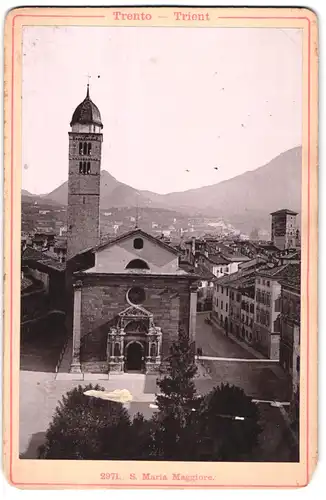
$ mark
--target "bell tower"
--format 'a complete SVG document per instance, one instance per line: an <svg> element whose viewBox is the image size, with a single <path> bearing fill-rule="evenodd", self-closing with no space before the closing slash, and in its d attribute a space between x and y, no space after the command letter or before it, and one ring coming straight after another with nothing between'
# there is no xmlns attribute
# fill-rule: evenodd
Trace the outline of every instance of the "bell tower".
<svg viewBox="0 0 326 500"><path fill-rule="evenodd" d="M69 259L81 252L98 244L99 240L99 219L100 185L101 153L103 136L102 132L103 126L99 110L90 98L89 87L88 83L86 97L82 103L78 106L73 114L70 125L71 129L69 133L69 164L68 187L68 199L67 258Z"/></svg>

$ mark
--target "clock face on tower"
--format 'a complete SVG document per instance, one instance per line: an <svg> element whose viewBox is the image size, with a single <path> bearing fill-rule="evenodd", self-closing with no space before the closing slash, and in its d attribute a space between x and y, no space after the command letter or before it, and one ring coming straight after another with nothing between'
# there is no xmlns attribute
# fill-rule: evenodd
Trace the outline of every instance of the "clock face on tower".
<svg viewBox="0 0 326 500"><path fill-rule="evenodd" d="M126 297L127 301L132 305L137 305L141 304L145 301L146 297L145 291L143 288L139 287L132 287L132 288L128 290Z"/></svg>

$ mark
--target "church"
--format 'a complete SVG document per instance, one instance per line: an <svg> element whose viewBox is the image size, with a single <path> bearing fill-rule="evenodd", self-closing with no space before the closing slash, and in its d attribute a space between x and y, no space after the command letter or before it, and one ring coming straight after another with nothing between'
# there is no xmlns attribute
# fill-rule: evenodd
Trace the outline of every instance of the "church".
<svg viewBox="0 0 326 500"><path fill-rule="evenodd" d="M71 372L112 373L134 372L157 373L169 354L171 343L177 340L181 328L187 333L194 349L195 343L197 296L196 276L180 268L178 252L171 246L136 227L132 230L112 240L100 241L99 220L101 155L103 136L103 127L100 111L91 99L88 85L85 99L74 111L70 125L69 142L67 275L66 284L71 301L70 318L72 333L72 351Z"/></svg>

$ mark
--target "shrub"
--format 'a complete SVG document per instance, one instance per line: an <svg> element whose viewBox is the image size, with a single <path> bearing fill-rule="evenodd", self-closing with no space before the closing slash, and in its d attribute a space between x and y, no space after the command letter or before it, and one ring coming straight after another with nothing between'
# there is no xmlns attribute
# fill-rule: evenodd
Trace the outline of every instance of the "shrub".
<svg viewBox="0 0 326 500"><path fill-rule="evenodd" d="M105 390L98 385L94 387L90 385L83 387L79 385L64 396L56 409L51 423L46 433L46 443L39 448L39 458L56 459L126 459L128 454L128 441L130 437L130 421L128 413L122 404L93 397L85 396L84 392L88 390Z"/></svg>

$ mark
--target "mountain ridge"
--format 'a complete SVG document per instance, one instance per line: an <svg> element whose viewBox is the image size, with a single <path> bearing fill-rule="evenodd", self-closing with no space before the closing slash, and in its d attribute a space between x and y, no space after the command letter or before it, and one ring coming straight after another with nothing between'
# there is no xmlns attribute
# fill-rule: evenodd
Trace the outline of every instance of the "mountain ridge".
<svg viewBox="0 0 326 500"><path fill-rule="evenodd" d="M269 227L269 212L282 208L288 208L300 212L301 202L301 169L302 157L301 146L290 149L280 154L264 165L218 183L184 191L177 191L165 194L160 194L145 190L139 190L119 181L106 170L101 170L101 208L137 206L170 209L174 209L191 214L199 213L214 216L220 216L240 229L248 231L255 227ZM42 200L67 205L68 197L68 180L46 195L42 196Z"/></svg>

